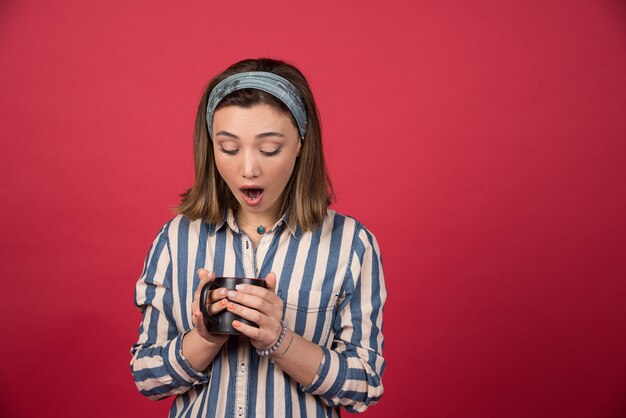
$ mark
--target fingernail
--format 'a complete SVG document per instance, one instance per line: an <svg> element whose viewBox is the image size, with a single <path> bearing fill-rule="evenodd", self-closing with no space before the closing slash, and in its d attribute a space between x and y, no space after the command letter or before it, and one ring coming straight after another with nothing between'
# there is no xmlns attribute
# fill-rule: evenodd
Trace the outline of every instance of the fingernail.
<svg viewBox="0 0 626 418"><path fill-rule="evenodd" d="M219 294L222 296L226 296L227 292L228 291L224 288L222 288L221 290L220 288Z"/></svg>
<svg viewBox="0 0 626 418"><path fill-rule="evenodd" d="M245 285L239 284L235 286L236 290L243 291L245 290Z"/></svg>
<svg viewBox="0 0 626 418"><path fill-rule="evenodd" d="M235 298L237 297L237 293L234 291L228 291L228 297L231 298Z"/></svg>
<svg viewBox="0 0 626 418"><path fill-rule="evenodd" d="M228 302L228 300L224 299L223 298L220 302L222 306L226 306Z"/></svg>

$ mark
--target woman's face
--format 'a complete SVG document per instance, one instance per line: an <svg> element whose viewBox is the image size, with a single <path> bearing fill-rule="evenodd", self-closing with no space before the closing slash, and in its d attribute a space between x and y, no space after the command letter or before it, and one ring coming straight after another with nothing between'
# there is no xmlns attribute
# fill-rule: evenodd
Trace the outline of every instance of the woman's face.
<svg viewBox="0 0 626 418"><path fill-rule="evenodd" d="M291 176L301 146L298 131L289 115L269 105L261 104L248 108L233 106L226 106L218 109L213 116L213 143L216 165L219 172L240 204L241 215L248 221L266 223L276 221L280 214L281 196Z"/></svg>

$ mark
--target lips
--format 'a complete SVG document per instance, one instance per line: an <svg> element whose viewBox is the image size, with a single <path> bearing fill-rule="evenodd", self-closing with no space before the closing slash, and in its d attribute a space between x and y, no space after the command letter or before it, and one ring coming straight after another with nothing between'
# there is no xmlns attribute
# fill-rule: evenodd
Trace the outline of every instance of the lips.
<svg viewBox="0 0 626 418"><path fill-rule="evenodd" d="M263 194L264 189L256 186L244 186L240 188L242 197L245 203L250 206L255 206L259 204L262 200Z"/></svg>

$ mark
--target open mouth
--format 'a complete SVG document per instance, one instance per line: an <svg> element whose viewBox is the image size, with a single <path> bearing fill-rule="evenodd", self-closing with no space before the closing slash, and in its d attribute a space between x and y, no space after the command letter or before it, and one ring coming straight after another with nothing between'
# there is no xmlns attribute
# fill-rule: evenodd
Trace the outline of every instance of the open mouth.
<svg viewBox="0 0 626 418"><path fill-rule="evenodd" d="M263 189L254 187L245 187L241 189L242 195L245 202L249 205L255 205L259 203L262 197L263 193Z"/></svg>
<svg viewBox="0 0 626 418"><path fill-rule="evenodd" d="M248 189L244 189L244 193L251 199L256 200L262 194L263 190L264 189L256 188L250 188Z"/></svg>

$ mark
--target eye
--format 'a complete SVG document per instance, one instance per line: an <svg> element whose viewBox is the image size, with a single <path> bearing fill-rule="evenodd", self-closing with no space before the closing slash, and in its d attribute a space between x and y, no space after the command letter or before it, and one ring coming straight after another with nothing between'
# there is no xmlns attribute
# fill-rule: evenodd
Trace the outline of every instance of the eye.
<svg viewBox="0 0 626 418"><path fill-rule="evenodd" d="M235 155L237 154L239 150L237 149L226 149L222 147L220 147L220 152L221 152L228 155Z"/></svg>
<svg viewBox="0 0 626 418"><path fill-rule="evenodd" d="M281 147L278 148L272 151L267 151L261 150L261 153L266 156L274 156L280 153L281 149Z"/></svg>

